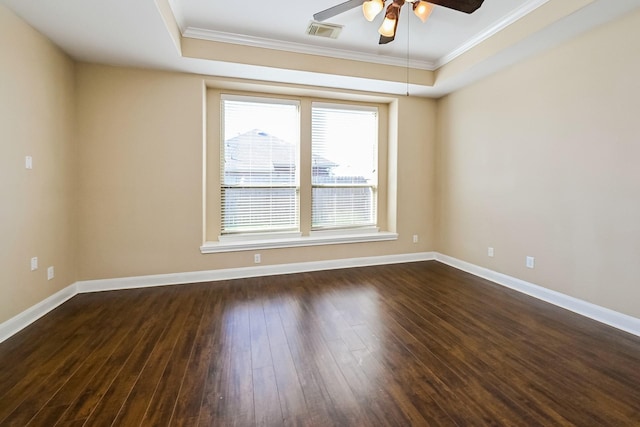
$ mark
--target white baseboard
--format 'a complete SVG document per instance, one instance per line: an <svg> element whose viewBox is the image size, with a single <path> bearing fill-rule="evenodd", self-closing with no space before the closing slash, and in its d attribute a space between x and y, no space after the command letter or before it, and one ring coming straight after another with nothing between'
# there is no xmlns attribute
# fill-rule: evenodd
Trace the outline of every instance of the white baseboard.
<svg viewBox="0 0 640 427"><path fill-rule="evenodd" d="M402 263L435 260L436 253L431 252L405 254L355 258L285 264L259 266L179 273L85 281L76 282L78 293L94 292L182 284L217 281L246 278L326 270Z"/></svg>
<svg viewBox="0 0 640 427"><path fill-rule="evenodd" d="M635 318L597 305L544 288L540 286L435 252L416 253L332 260L262 266L143 276L99 280L79 281L67 287L14 317L0 324L0 342L2 342L79 293L95 292L216 281L297 273L347 268L435 260L501 285L518 291L635 335L640 337L640 319Z"/></svg>
<svg viewBox="0 0 640 427"><path fill-rule="evenodd" d="M445 255L437 253L436 260L458 269L536 298L613 327L640 337L640 319L599 306L528 282Z"/></svg>
<svg viewBox="0 0 640 427"><path fill-rule="evenodd" d="M344 259L251 267L155 275L97 280L79 281L67 287L12 318L0 324L0 343L4 341L79 293L83 293L181 284L216 281L294 273L389 264L435 260L435 252L416 253Z"/></svg>
<svg viewBox="0 0 640 427"><path fill-rule="evenodd" d="M10 319L0 324L0 343L4 341L62 304L77 294L76 284L75 283L59 291L42 301L33 306Z"/></svg>

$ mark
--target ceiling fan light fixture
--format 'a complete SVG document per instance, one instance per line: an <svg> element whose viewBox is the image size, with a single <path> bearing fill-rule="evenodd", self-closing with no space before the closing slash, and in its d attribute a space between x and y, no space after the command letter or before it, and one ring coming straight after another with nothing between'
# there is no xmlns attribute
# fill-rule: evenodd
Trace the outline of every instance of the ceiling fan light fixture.
<svg viewBox="0 0 640 427"><path fill-rule="evenodd" d="M397 23L397 17L388 13L379 29L379 34L385 37L394 37L396 29Z"/></svg>
<svg viewBox="0 0 640 427"><path fill-rule="evenodd" d="M432 11L434 6L432 4L422 0L413 3L413 10L415 15L424 23L430 15Z"/></svg>
<svg viewBox="0 0 640 427"><path fill-rule="evenodd" d="M401 8L404 4L406 0L393 0L392 4L389 4L386 10L385 15L383 22L378 31L381 36L392 39L395 38L396 31Z"/></svg>
<svg viewBox="0 0 640 427"><path fill-rule="evenodd" d="M383 0L367 0L362 4L363 14L365 18L369 21L373 21L378 14L383 10L384 4Z"/></svg>

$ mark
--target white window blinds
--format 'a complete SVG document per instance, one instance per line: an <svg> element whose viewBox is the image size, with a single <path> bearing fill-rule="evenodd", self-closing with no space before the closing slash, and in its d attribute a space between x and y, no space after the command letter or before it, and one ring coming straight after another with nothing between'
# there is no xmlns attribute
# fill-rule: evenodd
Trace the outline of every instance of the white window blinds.
<svg viewBox="0 0 640 427"><path fill-rule="evenodd" d="M348 228L372 226L376 224L378 115L377 108L335 104L313 103L312 108L312 230L338 228Z"/></svg>
<svg viewBox="0 0 640 427"><path fill-rule="evenodd" d="M221 234L256 232L290 231L299 229L299 175L298 168L299 148L299 104L294 101L289 101L224 95L222 100L221 189Z"/></svg>

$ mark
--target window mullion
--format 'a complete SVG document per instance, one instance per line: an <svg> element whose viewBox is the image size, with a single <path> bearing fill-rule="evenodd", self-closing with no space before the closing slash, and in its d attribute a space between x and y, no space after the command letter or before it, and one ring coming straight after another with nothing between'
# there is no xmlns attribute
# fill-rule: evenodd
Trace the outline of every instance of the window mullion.
<svg viewBox="0 0 640 427"><path fill-rule="evenodd" d="M311 149L312 137L312 123L311 119L312 107L311 99L303 98L300 103L300 194L300 230L304 236L308 236L311 230L312 206L312 190L311 186L312 180L312 153Z"/></svg>

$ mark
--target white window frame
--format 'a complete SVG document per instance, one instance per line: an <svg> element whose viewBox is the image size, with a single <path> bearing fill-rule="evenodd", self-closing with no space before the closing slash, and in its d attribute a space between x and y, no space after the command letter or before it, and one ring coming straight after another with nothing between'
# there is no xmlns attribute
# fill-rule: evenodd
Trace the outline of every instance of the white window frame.
<svg viewBox="0 0 640 427"><path fill-rule="evenodd" d="M369 106L375 107L381 101L350 100L319 98L316 94L295 96L289 94L235 93L233 88L228 92L223 90L214 92L213 98L219 103L223 97L239 99L265 99L271 103L297 101L301 103L300 124L307 122L309 135L305 138L305 131L301 129L300 150L309 158L308 183L298 179L299 193L308 192L308 198L303 202L309 204L308 210L303 212L301 200L298 223L303 227L300 231L259 233L219 234L216 240L207 239L205 234L200 250L204 254L280 248L290 248L339 244L393 241L399 239L396 232L381 230L378 225L374 226L346 228L334 228L318 230L311 230L311 193L312 189L311 174L311 104L325 103L343 108ZM216 129L221 140L223 134L220 129L223 125L222 111L217 111L214 106L213 111L216 115L209 119L209 127ZM380 212L379 199L381 195L378 188L381 179L389 180L387 166L381 166L385 174L377 176L376 197L376 214ZM385 105L384 120L391 120L386 114L390 114ZM299 167L306 167L303 160L299 159ZM378 151L382 134L378 133ZM207 209L215 209L215 205L207 205ZM214 162L212 156L207 157L205 148L205 157ZM387 147L388 142L385 135L385 142L383 147ZM384 210L389 201L385 199ZM386 165L390 160L385 156ZM218 116L220 123L215 123ZM383 118L379 114L378 121ZM376 215L377 222L381 219ZM385 184L385 198L387 192ZM309 114L308 118L302 115ZM381 167L379 162L378 172ZM220 144L225 142L220 140Z"/></svg>

